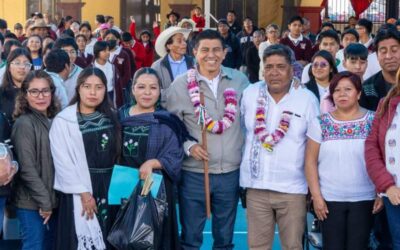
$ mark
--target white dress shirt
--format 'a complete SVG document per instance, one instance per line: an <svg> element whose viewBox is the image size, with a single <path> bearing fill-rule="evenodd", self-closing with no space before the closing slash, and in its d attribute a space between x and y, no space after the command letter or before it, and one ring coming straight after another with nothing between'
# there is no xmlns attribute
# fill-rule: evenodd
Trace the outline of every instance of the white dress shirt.
<svg viewBox="0 0 400 250"><path fill-rule="evenodd" d="M275 145L272 152L269 152L263 148L260 149L259 157L260 171L259 177L255 178L251 175L250 163L251 159L251 151L254 137L255 116L260 87L265 85L265 81L261 81L250 86L244 91L241 104L242 119L245 126L246 137L244 153L240 169L240 185L247 188L266 189L285 193L302 194L307 194L307 185L304 172L304 162L305 150L307 138L306 134L313 119L319 115L319 107L317 98L309 90L301 88L292 88L277 104L267 91L267 95L269 104L266 107L267 128L270 134L278 127L281 117L283 111L289 111L294 113L290 121L289 129L284 138Z"/></svg>

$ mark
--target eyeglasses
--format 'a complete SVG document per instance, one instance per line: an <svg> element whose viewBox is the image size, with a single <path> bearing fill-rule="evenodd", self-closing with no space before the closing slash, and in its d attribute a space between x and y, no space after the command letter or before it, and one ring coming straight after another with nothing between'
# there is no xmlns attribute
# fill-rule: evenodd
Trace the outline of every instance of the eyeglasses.
<svg viewBox="0 0 400 250"><path fill-rule="evenodd" d="M27 90L27 93L33 97L37 98L41 93L43 96L44 97L49 97L51 94L51 89L49 88L45 88L41 90L37 89L31 89Z"/></svg>
<svg viewBox="0 0 400 250"><path fill-rule="evenodd" d="M33 66L31 65L33 64L29 63L13 62L9 63L19 68L22 68L29 69Z"/></svg>
<svg viewBox="0 0 400 250"><path fill-rule="evenodd" d="M74 56L78 55L77 54L77 51L75 50L64 50L63 48L63 52L64 51L68 54Z"/></svg>
<svg viewBox="0 0 400 250"><path fill-rule="evenodd" d="M318 67L322 69L327 67L329 64L325 62L314 62L313 64L312 62L312 67L314 68L318 68Z"/></svg>

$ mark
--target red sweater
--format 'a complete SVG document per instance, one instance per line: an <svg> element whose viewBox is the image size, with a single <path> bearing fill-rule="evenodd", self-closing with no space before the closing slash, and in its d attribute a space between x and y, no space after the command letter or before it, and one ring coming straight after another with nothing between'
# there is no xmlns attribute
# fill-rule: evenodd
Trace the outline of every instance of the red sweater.
<svg viewBox="0 0 400 250"><path fill-rule="evenodd" d="M204 29L205 25L205 18L202 16L198 17L194 14L192 15L192 19L196 24L196 28L199 28L199 31L201 31L203 27Z"/></svg>
<svg viewBox="0 0 400 250"><path fill-rule="evenodd" d="M151 45L148 44L145 48L143 44L136 36L136 23L132 22L131 21L130 28L130 33L137 43L139 43L142 45L141 48L137 47L136 49L141 51L138 52L141 53L143 52L143 56L142 55L138 55L135 49L133 48L132 49L133 52L134 50L136 62L137 61L136 57L139 56L143 57L142 62L141 60L140 67L137 63L137 69L141 67L151 67L154 61L155 53L155 41L158 36L160 33L160 27L158 26L153 28L154 39L155 40L151 41Z"/></svg>
<svg viewBox="0 0 400 250"><path fill-rule="evenodd" d="M144 48L143 44L135 40L135 42L131 49L134 54L135 61L136 65L136 69L141 69L139 68L144 67L145 58L146 56L145 52L145 48Z"/></svg>
<svg viewBox="0 0 400 250"><path fill-rule="evenodd" d="M372 126L372 130L365 143L365 159L368 173L371 179L375 185L378 193L386 192L389 187L395 185L395 181L391 173L389 173L386 167L385 158L385 139L387 131L391 125L396 111L397 104L400 103L400 96L391 98L388 109L381 118L378 114L382 105L382 99L379 104Z"/></svg>

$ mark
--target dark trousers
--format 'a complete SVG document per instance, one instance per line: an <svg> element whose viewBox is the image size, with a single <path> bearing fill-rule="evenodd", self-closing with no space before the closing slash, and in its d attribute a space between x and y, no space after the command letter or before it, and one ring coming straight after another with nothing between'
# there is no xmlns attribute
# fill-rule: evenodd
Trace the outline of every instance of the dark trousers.
<svg viewBox="0 0 400 250"><path fill-rule="evenodd" d="M239 196L239 169L235 171L223 174L210 174L211 214L212 212L212 233L214 241L213 245L213 249L233 249L233 234ZM204 184L204 174L182 171L181 182L179 188L179 201L180 221L182 226L181 243L182 250L194 250L200 249L203 239L203 231L206 220L206 214Z"/></svg>
<svg viewBox="0 0 400 250"><path fill-rule="evenodd" d="M322 223L323 250L364 250L368 247L370 232L373 221L373 217L372 212L374 201L349 202L326 202L329 212L327 218Z"/></svg>
<svg viewBox="0 0 400 250"><path fill-rule="evenodd" d="M388 198L384 197L383 199L387 216L390 231L392 238L393 246L393 250L400 250L400 205L395 206L391 204Z"/></svg>

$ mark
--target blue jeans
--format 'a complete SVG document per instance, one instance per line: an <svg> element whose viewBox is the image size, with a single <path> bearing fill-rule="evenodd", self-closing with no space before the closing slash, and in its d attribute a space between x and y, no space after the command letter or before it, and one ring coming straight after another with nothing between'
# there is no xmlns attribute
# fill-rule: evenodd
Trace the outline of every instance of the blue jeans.
<svg viewBox="0 0 400 250"><path fill-rule="evenodd" d="M44 220L40 215L38 210L33 210L27 209L17 208L17 216L20 222L20 226L22 241L22 250L50 250L54 249L55 238L56 230L55 226L56 220L55 216L53 213L47 225L43 225Z"/></svg>
<svg viewBox="0 0 400 250"><path fill-rule="evenodd" d="M395 206L391 204L389 199L385 196L383 199L386 212L388 220L389 227L392 238L393 248L393 250L400 250L400 205Z"/></svg>
<svg viewBox="0 0 400 250"><path fill-rule="evenodd" d="M211 201L212 225L212 233L214 241L213 245L213 249L224 249L226 250L233 249L233 234L239 196L239 169L232 172L223 174L209 174ZM206 216L204 184L204 174L182 171L181 182L179 188L179 202L180 222L182 226L181 245L183 250L195 250L200 249L203 239L203 231L207 217Z"/></svg>
<svg viewBox="0 0 400 250"><path fill-rule="evenodd" d="M4 217L4 213L6 201L6 197L4 196L0 196L0 233L2 232L3 224Z"/></svg>

